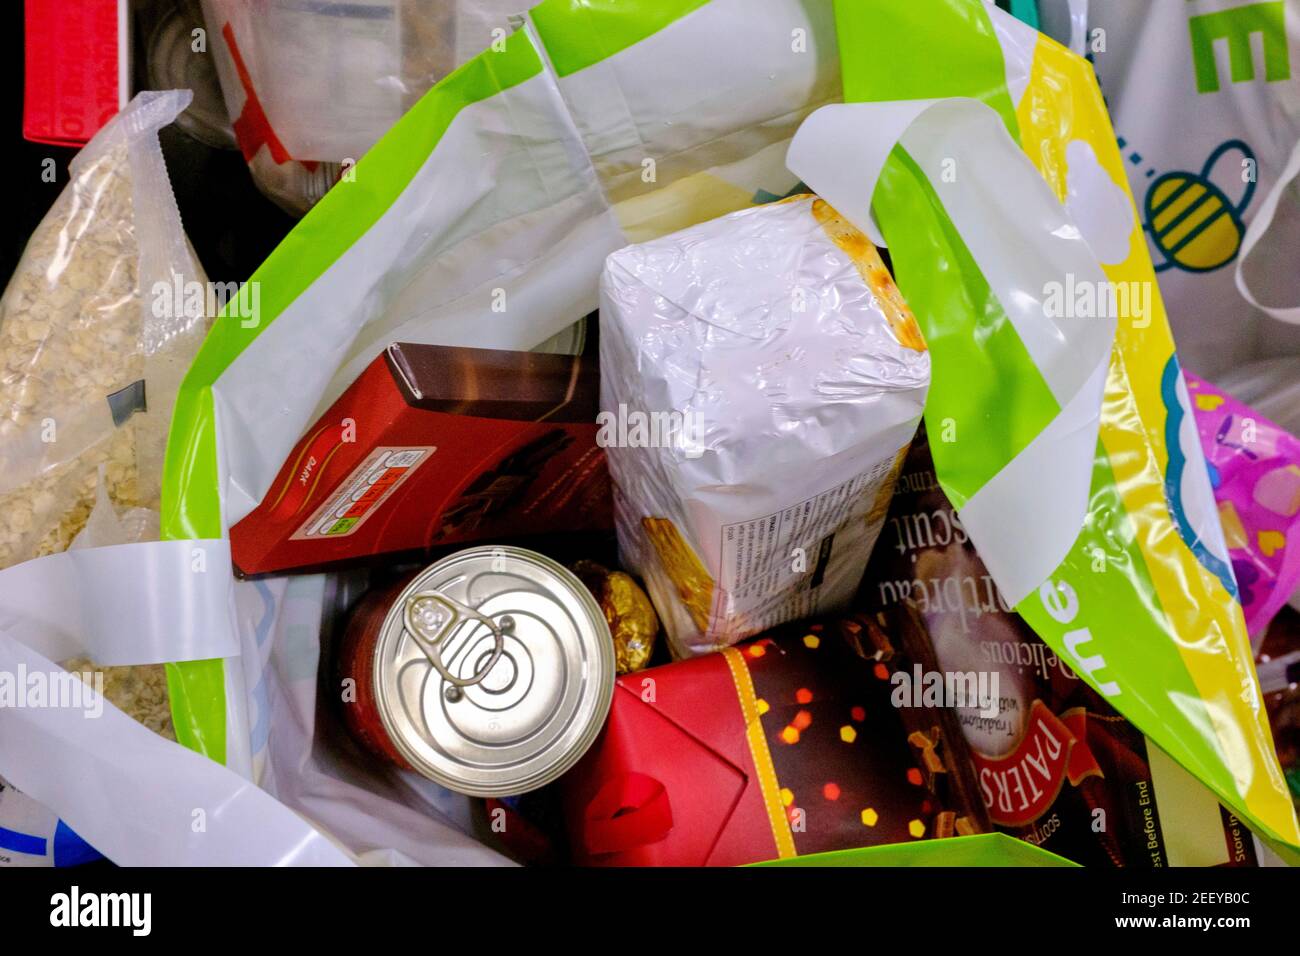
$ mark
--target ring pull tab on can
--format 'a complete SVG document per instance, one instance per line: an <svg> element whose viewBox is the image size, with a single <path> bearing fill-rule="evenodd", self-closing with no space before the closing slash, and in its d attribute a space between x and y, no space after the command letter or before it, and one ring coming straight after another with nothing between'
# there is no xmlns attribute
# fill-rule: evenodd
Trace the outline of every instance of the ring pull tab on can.
<svg viewBox="0 0 1300 956"><path fill-rule="evenodd" d="M363 683L367 691L343 711L350 728L365 747L456 792L476 797L500 797L531 792L556 780L580 759L601 731L610 708L615 686L615 648L603 610L582 581L560 564L536 552L505 545L478 546L444 557L402 584L374 592L357 607L339 648L341 673ZM501 555L508 556L510 574L502 574Z"/></svg>
<svg viewBox="0 0 1300 956"><path fill-rule="evenodd" d="M455 702L462 697L461 688L479 683L486 677L503 654L505 635L513 631L514 619L508 615L503 615L499 624L475 609L452 599L435 589L414 593L406 599L403 609L403 620L405 628L441 676L450 684L445 693L448 701ZM494 649L485 664L469 678L456 677L447 668L442 659L441 646L452 632L463 623L471 620L479 622L489 629L494 639Z"/></svg>

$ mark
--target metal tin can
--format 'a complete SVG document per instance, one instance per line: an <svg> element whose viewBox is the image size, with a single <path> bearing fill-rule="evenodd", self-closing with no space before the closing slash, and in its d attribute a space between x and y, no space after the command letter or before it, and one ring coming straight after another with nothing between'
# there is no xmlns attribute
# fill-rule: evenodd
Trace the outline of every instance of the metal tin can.
<svg viewBox="0 0 1300 956"><path fill-rule="evenodd" d="M188 89L194 94L191 103L176 120L177 125L196 140L217 149L237 150L238 146L223 96L212 55L204 48L196 50L194 31L204 27L203 14L196 0L183 0L172 8L157 11L158 18L149 37L146 56L150 87L155 90Z"/></svg>
<svg viewBox="0 0 1300 956"><path fill-rule="evenodd" d="M340 675L355 682L345 686L344 718L354 736L370 750L454 791L474 796L508 796L527 792L555 780L582 756L602 728L610 707L614 680L614 648L603 613L584 585L569 571L543 555L517 547L485 546L460 551L427 567L407 583L366 596L351 618L339 654Z"/></svg>

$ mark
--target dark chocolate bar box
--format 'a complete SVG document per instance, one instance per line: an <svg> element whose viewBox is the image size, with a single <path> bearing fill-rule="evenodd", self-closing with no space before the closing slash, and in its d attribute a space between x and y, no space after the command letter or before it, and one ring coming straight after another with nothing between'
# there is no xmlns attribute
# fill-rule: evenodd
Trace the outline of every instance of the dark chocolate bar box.
<svg viewBox="0 0 1300 956"><path fill-rule="evenodd" d="M384 350L302 438L287 459L260 506L231 529L232 553L237 567L244 575L314 568L385 553L421 551L449 544L560 531L606 530L612 527L611 494L603 450L597 446L597 372L594 355L576 356L398 343Z"/></svg>

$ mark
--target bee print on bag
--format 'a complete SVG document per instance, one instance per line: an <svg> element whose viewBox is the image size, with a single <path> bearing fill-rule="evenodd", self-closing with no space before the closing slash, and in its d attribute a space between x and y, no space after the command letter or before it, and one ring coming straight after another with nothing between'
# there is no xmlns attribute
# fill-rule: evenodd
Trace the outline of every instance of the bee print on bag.
<svg viewBox="0 0 1300 956"><path fill-rule="evenodd" d="M1236 257L1245 229L1243 217L1255 190L1255 154L1245 142L1234 139L1223 143L1212 152L1200 172L1174 171L1165 173L1153 181L1145 196L1143 214L1145 228L1153 241L1155 269L1158 273L1174 267L1190 272L1209 272L1228 264ZM1234 163L1230 157L1240 155L1240 163Z"/></svg>

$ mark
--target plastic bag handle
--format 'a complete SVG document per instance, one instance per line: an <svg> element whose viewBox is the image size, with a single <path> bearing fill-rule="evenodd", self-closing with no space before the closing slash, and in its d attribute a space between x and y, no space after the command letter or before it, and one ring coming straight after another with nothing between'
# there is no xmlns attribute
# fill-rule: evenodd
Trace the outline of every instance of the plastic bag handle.
<svg viewBox="0 0 1300 956"><path fill-rule="evenodd" d="M1300 324L1300 305L1279 307L1268 306L1260 303L1247 284L1244 274L1244 262L1272 224L1275 213L1284 195L1300 178L1300 141L1297 141L1291 152L1290 157L1277 182L1264 199L1246 231L1235 267L1235 282L1239 292L1253 307L1275 319L1292 324Z"/></svg>

